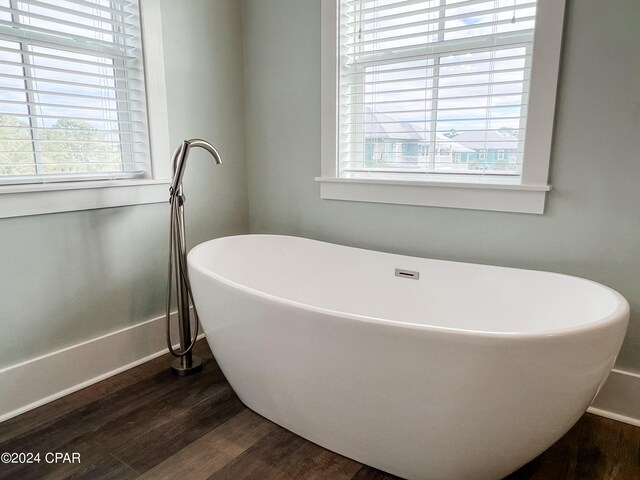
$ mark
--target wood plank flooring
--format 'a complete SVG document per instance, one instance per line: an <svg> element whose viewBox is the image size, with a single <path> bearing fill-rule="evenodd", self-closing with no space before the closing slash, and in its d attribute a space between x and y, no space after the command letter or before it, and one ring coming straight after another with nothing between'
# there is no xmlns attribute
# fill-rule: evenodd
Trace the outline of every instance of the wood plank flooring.
<svg viewBox="0 0 640 480"><path fill-rule="evenodd" d="M79 452L82 463L0 464L0 479L98 479L275 480L288 479L311 480L391 480L397 478L319 447L257 415L242 404L224 378L205 342L197 343L197 354L205 359L204 373L186 378L174 377L168 370L171 358L164 356L0 424L0 452L28 452L44 454L48 452ZM563 438L536 459L509 476L506 480L598 480L605 479L625 480L640 479L640 428L587 414Z"/></svg>

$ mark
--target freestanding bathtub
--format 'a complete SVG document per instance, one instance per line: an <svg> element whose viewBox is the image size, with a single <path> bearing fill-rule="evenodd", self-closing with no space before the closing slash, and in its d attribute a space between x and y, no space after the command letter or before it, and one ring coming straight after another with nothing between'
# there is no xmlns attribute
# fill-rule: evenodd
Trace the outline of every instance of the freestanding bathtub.
<svg viewBox="0 0 640 480"><path fill-rule="evenodd" d="M217 239L201 244L189 252L188 263L196 304L208 341L226 377L242 401L259 414L317 444L371 466L409 479L499 479L531 460L559 439L584 413L613 366L626 330L630 308L622 295L602 285L587 280L559 274L410 257L358 249L289 236L247 235Z"/></svg>

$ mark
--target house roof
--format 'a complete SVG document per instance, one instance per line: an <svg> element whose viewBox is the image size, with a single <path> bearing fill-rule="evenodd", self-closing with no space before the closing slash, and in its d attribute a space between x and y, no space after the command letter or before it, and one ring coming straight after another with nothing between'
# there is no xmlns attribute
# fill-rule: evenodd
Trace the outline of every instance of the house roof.
<svg viewBox="0 0 640 480"><path fill-rule="evenodd" d="M495 131L467 131L458 134L451 138L456 142L466 147L475 151L483 149L508 150L514 150L518 148L518 139L505 136Z"/></svg>
<svg viewBox="0 0 640 480"><path fill-rule="evenodd" d="M365 111L365 123L364 127L365 135L370 136L374 136L381 139L389 139L412 140L420 142L424 142L428 141L426 134L423 130L417 127L414 123L398 121L397 119L385 114L377 112L373 112L367 107Z"/></svg>
<svg viewBox="0 0 640 480"><path fill-rule="evenodd" d="M372 137L385 141L400 140L410 140L426 144L430 143L430 135L428 130L419 128L416 124L411 122L403 122L383 113L373 112L367 107L365 111L365 121L364 128L365 136ZM460 144L457 139L453 140L440 133L436 134L437 141L445 151L462 152L473 152L471 148Z"/></svg>

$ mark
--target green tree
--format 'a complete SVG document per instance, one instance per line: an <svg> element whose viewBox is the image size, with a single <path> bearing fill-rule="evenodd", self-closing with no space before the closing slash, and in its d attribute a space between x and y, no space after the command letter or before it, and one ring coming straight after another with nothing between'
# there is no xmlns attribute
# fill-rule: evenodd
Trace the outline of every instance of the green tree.
<svg viewBox="0 0 640 480"><path fill-rule="evenodd" d="M106 142L108 133L95 128L91 123L81 120L60 119L48 129L34 130L34 137L29 124L12 115L0 115L0 176L36 175L36 155L34 151L34 143L37 147L37 161L42 164L42 170L48 174L75 173L93 173L119 171L122 166L122 157L119 144Z"/></svg>
<svg viewBox="0 0 640 480"><path fill-rule="evenodd" d="M0 176L7 176L31 174L35 174L34 157L32 151L32 143L28 124L11 115L0 115Z"/></svg>
<svg viewBox="0 0 640 480"><path fill-rule="evenodd" d="M42 160L46 173L89 173L119 170L121 163L121 157L117 142L112 149L106 141L106 132L95 128L90 122L79 120L59 119L50 129L42 130L40 139Z"/></svg>

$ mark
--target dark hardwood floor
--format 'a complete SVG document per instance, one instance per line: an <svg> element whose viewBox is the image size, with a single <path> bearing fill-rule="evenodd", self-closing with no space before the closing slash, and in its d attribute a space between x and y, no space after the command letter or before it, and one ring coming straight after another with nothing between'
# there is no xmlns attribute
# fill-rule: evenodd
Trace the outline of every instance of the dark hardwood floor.
<svg viewBox="0 0 640 480"><path fill-rule="evenodd" d="M41 453L40 464L0 464L0 479L72 478L77 479L209 479L222 480L261 479L389 480L397 478L333 453L301 438L252 412L239 401L217 366L205 341L200 341L197 346L198 354L207 360L202 374L186 378L173 377L168 369L171 358L164 356L0 424L0 452L22 452ZM630 480L640 478L640 428L587 414L565 436L539 457L509 476L507 480L602 479ZM46 463L44 456L47 452L80 453L81 463Z"/></svg>

